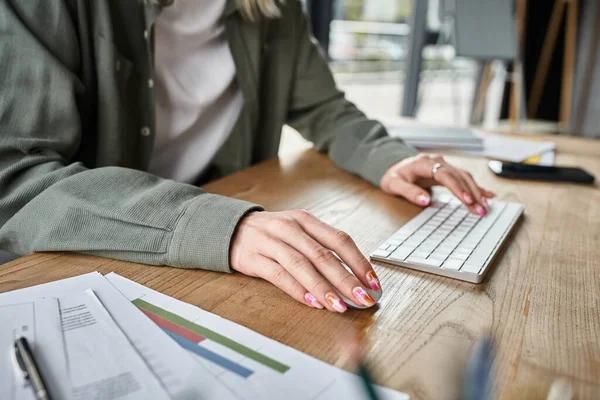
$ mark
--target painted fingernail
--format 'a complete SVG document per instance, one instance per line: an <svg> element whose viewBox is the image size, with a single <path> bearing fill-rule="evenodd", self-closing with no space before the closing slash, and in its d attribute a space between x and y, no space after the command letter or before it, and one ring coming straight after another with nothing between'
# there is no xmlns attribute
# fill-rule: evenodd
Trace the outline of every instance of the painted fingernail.
<svg viewBox="0 0 600 400"><path fill-rule="evenodd" d="M482 197L482 202L484 206L485 210L489 212L491 209L487 199L484 197Z"/></svg>
<svg viewBox="0 0 600 400"><path fill-rule="evenodd" d="M484 209L479 205L476 205L475 208L476 211L479 215L484 216L486 215L486 213Z"/></svg>
<svg viewBox="0 0 600 400"><path fill-rule="evenodd" d="M361 303L366 306L371 306L375 304L375 300L361 287L357 287L353 288L352 292L357 300Z"/></svg>
<svg viewBox="0 0 600 400"><path fill-rule="evenodd" d="M469 193L465 193L467 192L463 193L463 197L464 201L468 204L472 204L473 202L472 196L468 194Z"/></svg>
<svg viewBox="0 0 600 400"><path fill-rule="evenodd" d="M325 300L338 312L342 313L346 311L348 309L347 308L343 301L336 295L332 293L327 293L325 296Z"/></svg>
<svg viewBox="0 0 600 400"><path fill-rule="evenodd" d="M306 302L313 307L319 309L323 309L323 305L317 301L315 297L311 294L310 293L306 293L304 297Z"/></svg>
<svg viewBox="0 0 600 400"><path fill-rule="evenodd" d="M366 275L367 282L368 282L370 286L373 290L377 291L381 290L381 287L380 282L377 276L374 271L368 271Z"/></svg>
<svg viewBox="0 0 600 400"><path fill-rule="evenodd" d="M430 202L430 198L428 195L422 194L417 197L417 203L420 205L425 206L429 204Z"/></svg>

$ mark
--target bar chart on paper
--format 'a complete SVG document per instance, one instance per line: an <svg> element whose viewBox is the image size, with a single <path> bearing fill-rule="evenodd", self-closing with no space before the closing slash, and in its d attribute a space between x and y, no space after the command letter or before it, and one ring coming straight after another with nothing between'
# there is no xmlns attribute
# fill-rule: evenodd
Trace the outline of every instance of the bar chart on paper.
<svg viewBox="0 0 600 400"><path fill-rule="evenodd" d="M196 356L197 361L222 384L226 387L234 399L259 399L274 398L323 400L335 398L356 399L364 399L359 380L355 375L334 367L223 318L194 306L167 296L111 272L106 278L161 329L181 346ZM409 399L405 394L382 387L376 387L382 399Z"/></svg>
<svg viewBox="0 0 600 400"><path fill-rule="evenodd" d="M141 298L131 301L170 336L183 347L204 359L244 378L249 377L255 372L234 360L243 357L250 358L264 367L280 373L284 373L289 370L288 366L209 329L185 319L173 313L149 303ZM234 359L230 359L218 353L219 345L237 354ZM214 346L218 348L213 351Z"/></svg>

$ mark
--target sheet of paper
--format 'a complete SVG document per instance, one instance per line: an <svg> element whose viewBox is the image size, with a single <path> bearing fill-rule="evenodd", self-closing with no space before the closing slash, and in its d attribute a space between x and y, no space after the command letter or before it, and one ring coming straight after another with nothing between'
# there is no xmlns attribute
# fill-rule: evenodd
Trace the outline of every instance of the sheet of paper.
<svg viewBox="0 0 600 400"><path fill-rule="evenodd" d="M502 161L521 162L532 156L539 155L555 149L554 143L546 141L537 141L518 139L510 137L505 137L498 135L492 135L484 133L479 133L484 139L484 148L481 150L462 150L457 152L463 154L486 157Z"/></svg>
<svg viewBox="0 0 600 400"><path fill-rule="evenodd" d="M533 165L550 166L555 166L555 151L551 151L547 151L544 153L528 158L522 162Z"/></svg>
<svg viewBox="0 0 600 400"><path fill-rule="evenodd" d="M32 388L26 384L21 373L17 371L13 362L12 351L16 339L23 337L27 339L48 389L55 398L69 399L69 385L62 384L68 382L67 369L58 301L54 298L39 298L24 301L16 304L4 301L0 302L0 366L0 399L13 400L35 400Z"/></svg>
<svg viewBox="0 0 600 400"><path fill-rule="evenodd" d="M362 400L366 398L357 376L332 366L223 318L155 291L111 272L105 277L153 322L159 326L176 342L193 354L198 362L216 379L226 386L237 399L269 399L304 400L308 399L321 400L327 399ZM389 389L377 387L382 399L408 399L408 395Z"/></svg>
<svg viewBox="0 0 600 400"><path fill-rule="evenodd" d="M144 315L132 304L126 300L124 296L100 274L96 272L6 293L0 294L0 302L20 302L27 298L44 297L59 297L92 289L113 319L139 353L172 399L188 399L231 398L223 395L223 388L213 376L205 373L189 353L183 349Z"/></svg>
<svg viewBox="0 0 600 400"><path fill-rule="evenodd" d="M76 400L94 399L117 400L169 399L168 395L141 357L127 339L97 298L92 290L89 289L79 294L73 294L59 299L66 352L72 391L72 398Z"/></svg>

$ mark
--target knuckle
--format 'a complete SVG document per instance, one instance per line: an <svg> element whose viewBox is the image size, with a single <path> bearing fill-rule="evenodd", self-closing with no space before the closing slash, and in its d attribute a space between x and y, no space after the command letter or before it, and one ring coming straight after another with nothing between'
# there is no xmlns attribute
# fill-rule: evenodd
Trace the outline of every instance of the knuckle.
<svg viewBox="0 0 600 400"><path fill-rule="evenodd" d="M350 244L352 241L352 237L351 239L350 235L343 231L339 230L338 229L335 233L337 243L340 245L344 246Z"/></svg>
<svg viewBox="0 0 600 400"><path fill-rule="evenodd" d="M359 285L359 283L357 279L354 275L347 273L340 278L339 282L339 286L342 287L346 287L350 290L354 287L358 285Z"/></svg>
<svg viewBox="0 0 600 400"><path fill-rule="evenodd" d="M299 255L295 255L291 257L290 258L288 262L288 268L290 272L296 271L296 270L304 268L307 264L306 260L303 256Z"/></svg>
<svg viewBox="0 0 600 400"><path fill-rule="evenodd" d="M362 257L360 261L358 263L358 269L366 275L366 274L368 271L372 271L372 267L373 268L371 264L366 258Z"/></svg>
<svg viewBox="0 0 600 400"><path fill-rule="evenodd" d="M287 231L292 230L296 227L296 225L294 219L290 217L284 216L279 216L273 220L273 228L277 230Z"/></svg>
<svg viewBox="0 0 600 400"><path fill-rule="evenodd" d="M303 299L304 296L303 296L306 291L306 290L298 281L294 281L291 285L289 289L289 293L298 297L299 298Z"/></svg>
<svg viewBox="0 0 600 400"><path fill-rule="evenodd" d="M313 256L316 264L326 264L330 262L335 258L331 252L327 249L319 246L313 252Z"/></svg>
<svg viewBox="0 0 600 400"><path fill-rule="evenodd" d="M297 220L307 220L313 218L313 215L308 211L304 209L294 210L294 215Z"/></svg>
<svg viewBox="0 0 600 400"><path fill-rule="evenodd" d="M286 280L287 275L286 271L282 268L278 268L271 272L269 281L271 281L275 286L282 287Z"/></svg>
<svg viewBox="0 0 600 400"><path fill-rule="evenodd" d="M322 279L319 279L314 282L309 291L312 293L317 294L315 293L320 293L324 294L330 291L329 285Z"/></svg>

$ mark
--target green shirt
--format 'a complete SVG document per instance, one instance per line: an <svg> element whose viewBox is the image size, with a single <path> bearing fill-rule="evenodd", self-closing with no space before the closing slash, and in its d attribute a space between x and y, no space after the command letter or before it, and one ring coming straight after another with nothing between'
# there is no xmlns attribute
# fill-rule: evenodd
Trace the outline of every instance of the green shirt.
<svg viewBox="0 0 600 400"><path fill-rule="evenodd" d="M229 244L236 225L248 211L262 209L258 205L205 192L194 186L157 178L145 172L152 154L154 127L153 23L161 8L146 0L0 0L0 223L0 248L22 255L35 251L72 251L149 264L229 271ZM285 1L281 18L248 23L237 8L235 0L228 1L223 17L245 104L233 132L216 156L205 180L226 175L277 155L282 126L289 123L320 151L327 152L338 166L377 185L384 172L396 161L416 153L397 139L389 137L380 123L367 118L337 90L327 63L313 39L299 0Z"/></svg>

